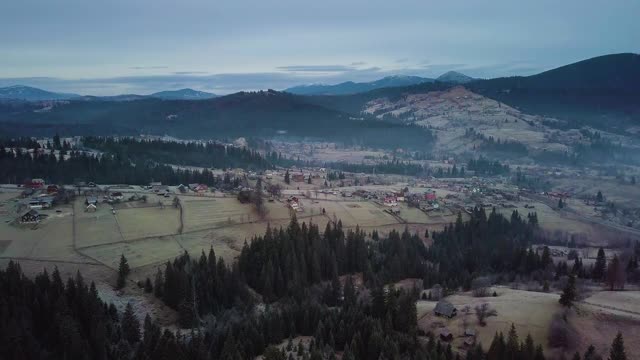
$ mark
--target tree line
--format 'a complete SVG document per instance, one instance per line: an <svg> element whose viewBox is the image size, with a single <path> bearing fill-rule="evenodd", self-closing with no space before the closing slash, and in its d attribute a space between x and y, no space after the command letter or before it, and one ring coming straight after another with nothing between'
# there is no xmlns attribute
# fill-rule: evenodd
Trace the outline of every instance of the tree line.
<svg viewBox="0 0 640 360"><path fill-rule="evenodd" d="M0 146L0 183L8 183L21 184L33 178L43 178L49 183L73 184L79 181L109 184L122 184L145 185L152 181L159 181L166 184L176 184L201 183L213 186L221 180L214 177L209 170L201 170L176 169L170 166L148 161L134 164L116 154L93 155L78 151L72 151L66 156L59 157L52 153L47 154L36 151L31 153L25 152L18 148L8 151Z"/></svg>

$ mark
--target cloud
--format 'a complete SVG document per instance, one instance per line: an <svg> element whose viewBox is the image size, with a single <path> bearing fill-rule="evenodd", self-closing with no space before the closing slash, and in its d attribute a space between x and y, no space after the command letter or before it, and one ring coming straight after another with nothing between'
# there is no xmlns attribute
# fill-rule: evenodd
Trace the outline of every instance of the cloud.
<svg viewBox="0 0 640 360"><path fill-rule="evenodd" d="M356 61L358 62L353 62L349 65L354 66L359 66L366 65L367 63L363 61Z"/></svg>
<svg viewBox="0 0 640 360"><path fill-rule="evenodd" d="M356 68L352 66L340 65L291 65L287 66L281 66L276 69L289 72L343 72L356 70Z"/></svg>
<svg viewBox="0 0 640 360"><path fill-rule="evenodd" d="M129 67L129 69L136 70L151 70L166 69L169 67L167 66L132 66L134 67Z"/></svg>
<svg viewBox="0 0 640 360"><path fill-rule="evenodd" d="M395 63L406 63L410 60L407 58L402 58L395 60Z"/></svg>
<svg viewBox="0 0 640 360"><path fill-rule="evenodd" d="M201 75L208 74L208 72L202 71L177 71L172 73L172 74L177 75Z"/></svg>

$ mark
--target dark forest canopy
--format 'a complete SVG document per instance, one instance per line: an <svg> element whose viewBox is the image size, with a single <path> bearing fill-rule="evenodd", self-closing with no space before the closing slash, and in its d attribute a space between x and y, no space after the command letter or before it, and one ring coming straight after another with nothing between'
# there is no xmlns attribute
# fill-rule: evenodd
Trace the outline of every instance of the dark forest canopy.
<svg viewBox="0 0 640 360"><path fill-rule="evenodd" d="M236 147L219 143L209 142L204 143L155 140L143 140L132 138L94 137L85 137L82 141L84 147L115 155L119 158L128 159L135 164L142 163L149 161L165 164L184 165L222 169L235 168L241 168L253 170L263 170L273 168L274 164L263 157L259 152L243 147Z"/></svg>
<svg viewBox="0 0 640 360"><path fill-rule="evenodd" d="M219 180L209 171L182 170L148 161L133 165L129 160L110 155L95 156L71 150L67 159L61 160L53 154L47 154L36 152L32 153L5 151L5 147L0 147L0 183L8 183L21 184L28 180L35 178L43 178L49 183L73 184L79 181L107 184L121 184L146 185L152 181L159 181L166 184L176 184L201 183L209 185L215 185Z"/></svg>
<svg viewBox="0 0 640 360"><path fill-rule="evenodd" d="M36 111L28 107L0 107L0 131L13 136L41 136L57 131L62 135L136 135L143 134L168 135L183 138L207 139L245 136L250 137L276 138L283 136L300 139L317 139L382 148L396 148L401 141L403 148L428 149L433 144L434 136L429 130L420 127L389 123L361 115L356 117L349 114L310 103L300 96L270 90L255 92L242 92L208 100L188 101L164 101L156 99L117 102L107 101L73 101L57 103L48 111Z"/></svg>

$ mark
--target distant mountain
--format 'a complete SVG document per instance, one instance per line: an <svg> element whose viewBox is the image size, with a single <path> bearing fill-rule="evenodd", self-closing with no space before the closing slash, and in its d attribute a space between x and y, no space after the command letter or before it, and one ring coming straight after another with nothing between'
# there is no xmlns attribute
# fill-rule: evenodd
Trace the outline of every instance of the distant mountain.
<svg viewBox="0 0 640 360"><path fill-rule="evenodd" d="M636 92L640 91L640 54L623 53L600 56L563 66L534 75L525 77L517 76L478 81L476 87L488 89L498 89L502 91L515 90L558 90L584 93L595 91Z"/></svg>
<svg viewBox="0 0 640 360"><path fill-rule="evenodd" d="M152 97L159 98L165 100L201 100L210 99L218 96L212 93L211 93L185 88L185 89L166 91L157 92L150 95Z"/></svg>
<svg viewBox="0 0 640 360"><path fill-rule="evenodd" d="M436 79L437 81L449 83L462 84L468 83L474 80L475 79L464 74L454 71L450 71L443 74Z"/></svg>
<svg viewBox="0 0 640 360"><path fill-rule="evenodd" d="M435 80L416 76L397 76L389 76L375 81L369 82L358 83L350 81L332 85L314 84L297 86L289 88L283 91L294 94L301 95L344 95L360 93L382 88L393 87L400 87L432 82Z"/></svg>
<svg viewBox="0 0 640 360"><path fill-rule="evenodd" d="M13 85L15 86L4 87L0 88L0 99L11 100L36 101L55 100L67 100L80 97L80 95L74 94L58 93L52 92L32 87L20 85Z"/></svg>
<svg viewBox="0 0 640 360"><path fill-rule="evenodd" d="M626 127L640 125L640 54L623 53L596 57L560 67L531 76L521 77L509 77L475 81L465 85L473 91L529 113L554 117L568 121L568 126L576 128L587 125L612 131L623 131Z"/></svg>
<svg viewBox="0 0 640 360"><path fill-rule="evenodd" d="M43 135L57 131L66 135L109 135L113 134L128 135L145 134L166 135L184 138L271 137L294 137L308 139L321 139L382 147L396 148L400 138L404 148L427 149L432 141L428 131L420 128L380 121L361 115L348 114L308 102L308 97L270 90L254 92L242 92L201 101L168 101L151 97L138 101L72 101L54 106L45 111L34 111L35 103L28 106L7 105L5 111L0 105L0 133L9 133L13 135Z"/></svg>

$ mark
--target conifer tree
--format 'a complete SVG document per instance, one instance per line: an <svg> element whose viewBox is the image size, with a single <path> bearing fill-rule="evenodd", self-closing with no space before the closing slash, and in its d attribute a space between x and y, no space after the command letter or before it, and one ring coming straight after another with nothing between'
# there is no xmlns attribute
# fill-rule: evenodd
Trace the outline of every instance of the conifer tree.
<svg viewBox="0 0 640 360"><path fill-rule="evenodd" d="M121 324L122 334L123 338L131 344L137 343L140 339L140 326L138 321L133 311L133 307L129 301L126 306L125 310L122 316Z"/></svg>
<svg viewBox="0 0 640 360"><path fill-rule="evenodd" d="M593 280L597 281L601 281L603 278L605 274L607 267L605 254L603 248L599 248L597 255L596 261L593 268L592 275Z"/></svg>
<svg viewBox="0 0 640 360"><path fill-rule="evenodd" d="M627 357L625 349L624 342L622 335L619 331L617 335L615 338L612 343L610 351L609 360L627 360Z"/></svg>
<svg viewBox="0 0 640 360"><path fill-rule="evenodd" d="M576 300L577 296L575 282L575 275L570 273L567 283L559 300L560 304L564 306L569 308L573 306L573 302Z"/></svg>
<svg viewBox="0 0 640 360"><path fill-rule="evenodd" d="M126 278L127 276L130 272L130 268L126 259L122 253L121 257L118 272L117 287L118 289L122 289L126 284Z"/></svg>

